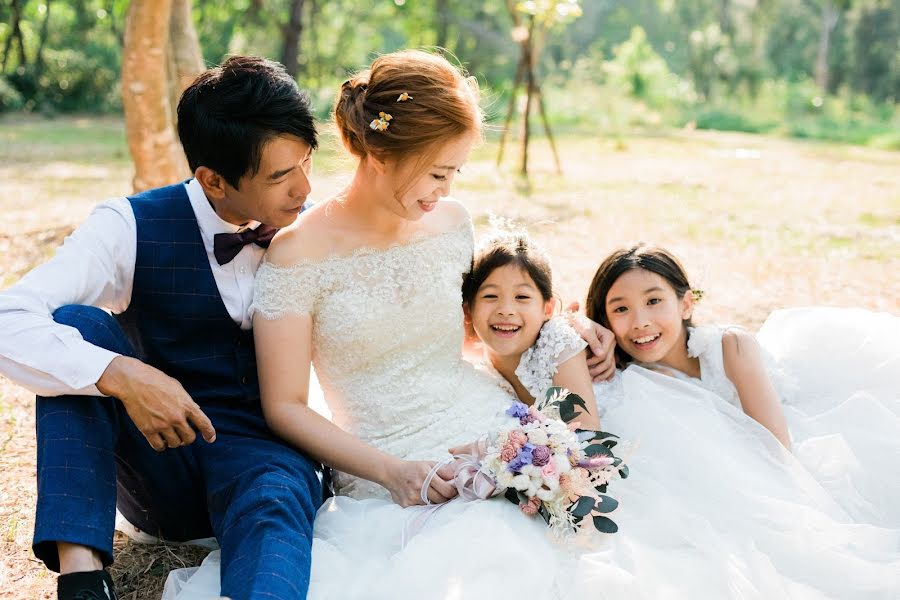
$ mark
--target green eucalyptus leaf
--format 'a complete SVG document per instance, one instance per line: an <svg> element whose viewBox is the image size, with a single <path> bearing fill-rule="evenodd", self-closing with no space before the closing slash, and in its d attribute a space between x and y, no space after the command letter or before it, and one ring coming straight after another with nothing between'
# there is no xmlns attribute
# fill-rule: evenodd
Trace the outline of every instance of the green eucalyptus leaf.
<svg viewBox="0 0 900 600"><path fill-rule="evenodd" d="M618 501L611 497L606 495L601 495L598 502L596 503L595 510L600 513L609 513L615 510L619 505Z"/></svg>
<svg viewBox="0 0 900 600"><path fill-rule="evenodd" d="M591 457L599 455L612 457L613 453L605 446L601 444L592 444L587 446L584 451L586 456Z"/></svg>
<svg viewBox="0 0 900 600"><path fill-rule="evenodd" d="M618 532L618 527L615 522L607 517L600 515L593 516L593 522L596 529L601 532L610 534Z"/></svg>
<svg viewBox="0 0 900 600"><path fill-rule="evenodd" d="M594 508L594 499L588 496L581 496L569 511L574 517L583 517L589 514Z"/></svg>

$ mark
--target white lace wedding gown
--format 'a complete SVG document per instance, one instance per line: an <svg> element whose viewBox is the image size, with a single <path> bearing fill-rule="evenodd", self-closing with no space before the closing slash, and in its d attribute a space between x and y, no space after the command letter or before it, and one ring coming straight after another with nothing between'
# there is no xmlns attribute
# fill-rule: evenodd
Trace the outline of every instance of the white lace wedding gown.
<svg viewBox="0 0 900 600"><path fill-rule="evenodd" d="M593 536L565 545L549 540L542 520L527 517L504 498L472 502L453 501L442 508L414 535L409 525L421 519L422 508L400 509L379 486L345 476L337 476L337 494L318 511L314 535L310 599L481 599L495 597L543 599L736 598L894 598L900 588L900 538L895 531L856 525L799 467L755 431L745 434L742 421L729 412L717 432L708 438L701 429L722 420L708 411L687 411L687 420L700 414L696 425L667 421L682 399L669 397L675 384L692 389L685 398L696 398L693 386L667 378L656 394L651 387L658 375L647 372L623 406L642 406L642 395L673 410L667 415L652 415L644 429L624 410L621 424L644 437L631 458L632 476L609 487L623 504L613 515L621 530L614 536ZM452 231L385 250L361 250L352 256L285 268L263 267L259 272L255 306L266 317L307 312L314 317L314 364L335 423L369 443L405 459L443 459L449 446L476 439L500 423L510 398L492 380L463 361L460 352L463 335L460 284L471 263L473 240L470 222ZM164 599L207 598L218 594L218 564L216 552L186 581L178 576ZM628 393L629 373L617 382ZM693 447L691 439L709 439L711 443ZM611 415L604 427L616 432Z"/></svg>

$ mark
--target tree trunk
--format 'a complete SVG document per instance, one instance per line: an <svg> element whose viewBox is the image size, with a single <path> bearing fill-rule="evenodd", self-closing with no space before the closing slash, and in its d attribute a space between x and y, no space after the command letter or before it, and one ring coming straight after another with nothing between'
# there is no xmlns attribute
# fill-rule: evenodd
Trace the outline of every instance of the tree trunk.
<svg viewBox="0 0 900 600"><path fill-rule="evenodd" d="M436 32L436 46L440 48L447 48L449 23L448 4L447 0L435 0Z"/></svg>
<svg viewBox="0 0 900 600"><path fill-rule="evenodd" d="M523 177L527 177L528 173L528 161L530 138L530 116L535 90L534 72L535 64L533 53L534 47L534 17L529 17L528 39L523 44L523 51L525 59L525 72L526 98L524 112L522 119L522 136L521 145L522 155L520 171Z"/></svg>
<svg viewBox="0 0 900 600"><path fill-rule="evenodd" d="M11 0L11 23L10 32L6 40L1 70L5 72L12 47L12 43L14 39L18 42L18 46L20 57L20 65L27 65L27 58L25 54L24 44L20 25L21 21L21 8L19 4L19 0Z"/></svg>
<svg viewBox="0 0 900 600"><path fill-rule="evenodd" d="M175 126L177 104L181 94L205 68L197 32L193 25L191 0L172 0L171 16L169 24L169 68L168 75L173 122Z"/></svg>
<svg viewBox="0 0 900 600"><path fill-rule="evenodd" d="M132 0L127 12L122 60L122 95L129 149L135 165L134 190L139 191L174 183L190 174L174 128L167 71L170 22L173 0Z"/></svg>
<svg viewBox="0 0 900 600"><path fill-rule="evenodd" d="M42 24L39 36L39 43L36 55L36 64L38 75L43 71L44 61L44 49L48 35L51 4L51 0L46 0L45 9L45 15Z"/></svg>
<svg viewBox="0 0 900 600"><path fill-rule="evenodd" d="M289 74L296 79L299 74L299 44L301 37L303 24L302 19L302 12L304 4L304 0L291 0L290 8L290 12L288 24L283 27L283 48L281 58L281 62Z"/></svg>
<svg viewBox="0 0 900 600"><path fill-rule="evenodd" d="M831 40L831 35L837 23L839 12L835 7L833 0L825 0L822 10L822 22L816 62L814 74L816 84L824 94L828 90L829 70L828 57Z"/></svg>

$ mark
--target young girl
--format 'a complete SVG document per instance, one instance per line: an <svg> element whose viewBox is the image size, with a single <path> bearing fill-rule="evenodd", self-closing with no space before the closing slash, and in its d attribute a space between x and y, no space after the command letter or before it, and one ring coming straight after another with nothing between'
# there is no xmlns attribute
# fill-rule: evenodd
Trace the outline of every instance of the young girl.
<svg viewBox="0 0 900 600"><path fill-rule="evenodd" d="M790 449L799 464L856 522L891 528L900 528L900 480L892 474L900 471L900 379L897 375L900 320L895 316L856 309L816 307L775 311L755 337L741 329L711 325L694 327L691 321L696 296L678 259L662 248L640 245L612 252L599 267L590 286L586 304L587 316L615 332L618 364L625 371L616 378L620 387L623 380L630 386L626 391L602 385L594 389L607 411L602 413L607 426L624 436L641 437L622 422L624 412L635 415L634 425L643 432L652 430L646 421L665 415L668 431L678 426L705 437L710 450L718 446L724 462L748 446L737 436L756 435L754 428L734 417L735 407L761 424L785 447ZM720 419L733 420L734 432L731 438L721 435ZM643 389L657 396L638 409L635 404ZM655 402L665 396L666 404ZM656 373L674 376L660 378Z"/></svg>
<svg viewBox="0 0 900 600"><path fill-rule="evenodd" d="M697 293L690 285L684 269L678 259L665 249L645 244L615 251L602 262L591 283L586 304L587 316L612 330L616 337L618 363L623 367L632 362L648 368L694 382L728 400L771 432L786 448L790 449L790 436L779 398L767 372L759 345L751 334L742 329L729 327L693 327L691 319Z"/></svg>
<svg viewBox="0 0 900 600"><path fill-rule="evenodd" d="M523 233L505 232L486 240L476 252L472 269L463 282L463 296L466 318L483 344L486 362L510 385L508 390L529 406L551 386L563 387L581 396L589 407L596 406L591 380L585 357L586 342L560 317L552 317L556 302L553 296L551 266L545 253ZM579 421L584 428L599 430L599 420L595 412L581 413Z"/></svg>

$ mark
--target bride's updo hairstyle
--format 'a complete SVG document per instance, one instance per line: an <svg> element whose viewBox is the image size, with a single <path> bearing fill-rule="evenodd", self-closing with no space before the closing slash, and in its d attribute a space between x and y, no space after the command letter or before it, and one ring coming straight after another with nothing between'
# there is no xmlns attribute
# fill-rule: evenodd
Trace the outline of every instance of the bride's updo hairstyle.
<svg viewBox="0 0 900 600"><path fill-rule="evenodd" d="M610 329L610 323L606 309L606 301L610 289L623 274L634 269L641 269L657 274L670 284L679 299L691 292L696 300L703 294L698 290L694 290L689 283L687 273L680 261L671 253L663 248L642 243L626 248L617 249L604 259L595 274L589 288L585 305L586 317ZM618 365L623 366L632 361L632 357L617 346L615 352ZM682 321L685 328L692 326L692 320L689 318Z"/></svg>
<svg viewBox="0 0 900 600"><path fill-rule="evenodd" d="M464 277L462 294L464 303L471 307L474 303L478 290L496 269L509 265L515 265L528 274L535 284L544 301L553 299L552 274L550 262L546 253L525 232L502 232L494 235L481 242L476 250L471 271Z"/></svg>
<svg viewBox="0 0 900 600"><path fill-rule="evenodd" d="M443 143L466 134L481 135L482 113L479 107L479 89L476 79L467 76L441 56L415 50L406 50L381 56L374 61L369 69L356 74L343 84L336 99L334 119L344 145L351 154L361 159L371 155L381 160L414 161L408 181L401 182L394 195L399 198L433 163ZM377 123L383 114L391 118Z"/></svg>

